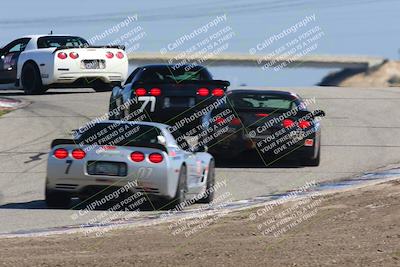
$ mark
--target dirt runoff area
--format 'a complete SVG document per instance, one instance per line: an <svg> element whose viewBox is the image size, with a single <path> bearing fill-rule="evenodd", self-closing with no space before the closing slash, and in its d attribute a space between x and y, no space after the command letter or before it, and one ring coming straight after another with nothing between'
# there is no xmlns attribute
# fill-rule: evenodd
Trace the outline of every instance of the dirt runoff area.
<svg viewBox="0 0 400 267"><path fill-rule="evenodd" d="M177 224L166 223L159 225L116 230L108 232L103 237L86 236L82 234L60 235L46 237L1 239L0 265L5 266L211 266L389 266L400 266L400 180L385 183L333 194L306 198L277 205L270 205L248 210L236 212L213 218L212 222L197 231L176 231ZM196 227L194 222L190 227Z"/></svg>

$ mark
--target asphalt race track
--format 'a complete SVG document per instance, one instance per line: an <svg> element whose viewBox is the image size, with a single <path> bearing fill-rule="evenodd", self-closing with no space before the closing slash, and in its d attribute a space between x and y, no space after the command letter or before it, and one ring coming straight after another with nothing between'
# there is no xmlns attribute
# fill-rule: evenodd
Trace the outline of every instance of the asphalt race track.
<svg viewBox="0 0 400 267"><path fill-rule="evenodd" d="M267 163L257 162L257 155L245 155L236 162L218 162L217 181L226 180L227 185L224 191L230 192L234 199L244 199L289 190L303 185L308 181L323 181L334 180L356 176L362 173L375 170L390 165L395 165L400 162L400 92L398 88L373 89L353 88L311 87L309 88L283 89L297 92L304 98L316 98L315 108L324 110L327 115L322 122L322 152L321 165L317 167L301 167L288 163L278 165ZM77 128L89 120L107 112L109 93L94 93L90 89L70 90L50 90L48 94L40 96L26 96L18 91L0 91L0 97L10 97L32 102L29 106L12 112L0 118L0 234L18 231L70 225L78 222L71 219L72 210L56 210L46 209L44 202L44 189L47 155L51 140L55 138L67 137L71 130Z"/></svg>

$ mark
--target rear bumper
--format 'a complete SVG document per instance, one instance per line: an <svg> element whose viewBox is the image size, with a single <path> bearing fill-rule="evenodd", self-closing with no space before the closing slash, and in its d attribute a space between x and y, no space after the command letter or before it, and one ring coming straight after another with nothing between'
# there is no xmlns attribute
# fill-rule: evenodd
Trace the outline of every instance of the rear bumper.
<svg viewBox="0 0 400 267"><path fill-rule="evenodd" d="M146 116L146 120L154 122L164 123L171 126L171 131L179 130L182 134L200 125L202 120L202 116L197 116L193 115L200 111L196 109L180 108L160 108L153 112L145 112ZM135 111L136 107L131 107L131 114ZM140 107L136 108L139 109Z"/></svg>
<svg viewBox="0 0 400 267"><path fill-rule="evenodd" d="M163 197L172 198L171 194L168 190L168 179L154 179L147 181L124 178L104 177L88 176L84 178L47 178L46 189L52 191L60 191L67 192L72 197L90 197L99 194L106 194L103 192L112 193L109 191L115 191L123 187L129 188L129 193L143 192L144 194L156 197Z"/></svg>
<svg viewBox="0 0 400 267"><path fill-rule="evenodd" d="M56 76L53 81L52 83L55 84L72 84L76 83L83 84L92 84L99 80L105 83L122 83L125 79L125 78L121 73L115 72L92 72L94 73L86 72L78 73L66 72L68 73L63 73Z"/></svg>
<svg viewBox="0 0 400 267"><path fill-rule="evenodd" d="M290 139L286 142L273 145L273 144L264 142L265 138L250 138L241 132L233 134L227 133L219 137L218 140L214 140L211 144L208 144L209 152L213 155L217 157L229 158L238 156L240 154L246 151L253 150L257 150L259 154L269 158L280 157L285 157L298 159L299 158L315 158L317 155L319 143L319 137L315 133L309 136L296 142ZM311 141L313 145L309 145Z"/></svg>

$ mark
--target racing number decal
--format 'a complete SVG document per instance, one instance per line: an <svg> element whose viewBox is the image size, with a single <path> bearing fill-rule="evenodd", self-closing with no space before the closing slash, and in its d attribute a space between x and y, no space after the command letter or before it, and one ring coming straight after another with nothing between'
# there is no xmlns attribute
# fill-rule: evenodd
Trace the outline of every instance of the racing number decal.
<svg viewBox="0 0 400 267"><path fill-rule="evenodd" d="M73 162L73 160L66 160L67 168L66 166L65 174L68 174L71 166Z"/></svg>
<svg viewBox="0 0 400 267"><path fill-rule="evenodd" d="M143 102L142 107L141 105L140 111L143 112L147 105L150 103L150 112L154 112L155 111L156 97L152 96L139 96L137 100Z"/></svg>
<svg viewBox="0 0 400 267"><path fill-rule="evenodd" d="M13 65L12 61L14 54L15 53L12 53L8 54L6 57L5 55L4 62L4 70L7 70L12 67L12 63Z"/></svg>

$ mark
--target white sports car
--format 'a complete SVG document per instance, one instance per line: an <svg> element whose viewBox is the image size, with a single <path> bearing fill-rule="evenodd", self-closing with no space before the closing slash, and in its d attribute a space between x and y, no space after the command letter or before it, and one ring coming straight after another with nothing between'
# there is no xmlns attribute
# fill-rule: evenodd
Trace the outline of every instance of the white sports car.
<svg viewBox="0 0 400 267"><path fill-rule="evenodd" d="M45 92L49 88L91 87L97 91L107 91L112 89L112 84L121 84L127 79L128 71L128 59L123 47L115 46L90 46L86 40L80 37L67 35L33 35L20 38L13 41L0 49L0 84L5 84L12 83L19 89L23 89L26 94L40 94Z"/></svg>
<svg viewBox="0 0 400 267"><path fill-rule="evenodd" d="M186 200L196 200L200 202L207 203L213 200L213 192L215 169L214 159L209 153L200 151L194 153L183 149L181 147L189 148L187 144L178 143L165 124L145 122L105 121L92 125L83 131L77 131L73 139L57 139L53 141L48 160L46 186L46 201L48 206L63 207L68 207L72 196L86 199L109 188L119 189L129 183L135 183L134 187L129 189L133 192L144 192L148 196L165 201L170 204L166 207L172 208Z"/></svg>

